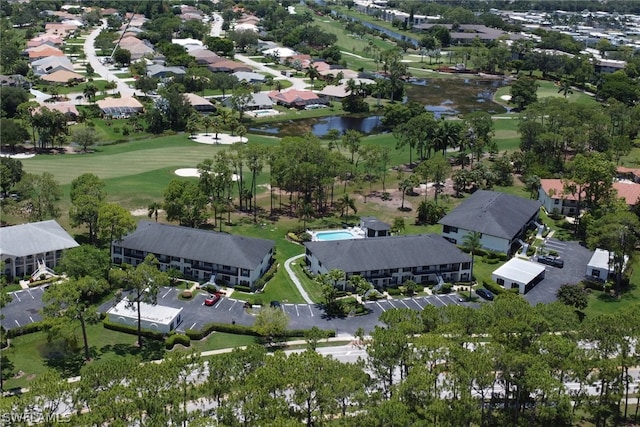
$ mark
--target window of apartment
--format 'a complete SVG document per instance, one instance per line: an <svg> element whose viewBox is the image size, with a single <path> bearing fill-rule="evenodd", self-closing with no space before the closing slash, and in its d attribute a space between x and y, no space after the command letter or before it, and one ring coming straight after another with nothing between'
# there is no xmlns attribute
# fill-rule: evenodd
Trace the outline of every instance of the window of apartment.
<svg viewBox="0 0 640 427"><path fill-rule="evenodd" d="M122 247L116 246L115 246L113 250L114 254L122 254Z"/></svg>
<svg viewBox="0 0 640 427"><path fill-rule="evenodd" d="M448 264L442 264L438 267L442 270L447 268Z"/></svg>
<svg viewBox="0 0 640 427"><path fill-rule="evenodd" d="M443 225L443 232L446 233L457 233L459 228L450 226L445 225L444 227Z"/></svg>
<svg viewBox="0 0 640 427"><path fill-rule="evenodd" d="M600 277L600 271L597 269L592 269L592 271L591 275L594 277Z"/></svg>
<svg viewBox="0 0 640 427"><path fill-rule="evenodd" d="M469 269L470 267L470 263L468 262L462 264L462 269Z"/></svg>
<svg viewBox="0 0 640 427"><path fill-rule="evenodd" d="M560 200L558 199L554 199L554 204L557 204L555 205L559 204Z"/></svg>
<svg viewBox="0 0 640 427"><path fill-rule="evenodd" d="M497 278L496 282L500 285L503 286L504 284L504 279L500 278Z"/></svg>
<svg viewBox="0 0 640 427"><path fill-rule="evenodd" d="M245 276L246 277L250 275L250 271L247 269L241 269L241 276Z"/></svg>

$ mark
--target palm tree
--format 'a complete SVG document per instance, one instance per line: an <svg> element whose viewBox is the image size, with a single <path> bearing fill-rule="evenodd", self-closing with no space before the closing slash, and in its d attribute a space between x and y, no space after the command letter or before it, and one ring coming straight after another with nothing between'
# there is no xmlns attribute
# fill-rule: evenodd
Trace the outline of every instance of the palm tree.
<svg viewBox="0 0 640 427"><path fill-rule="evenodd" d="M337 140L338 140L340 136L340 132L338 129L332 128L327 132L326 136L329 140L328 149L330 150L334 150L332 149L336 148Z"/></svg>
<svg viewBox="0 0 640 427"><path fill-rule="evenodd" d="M93 84L92 85L91 83L86 85L83 91L83 96L90 102L91 102L95 101L95 97L98 91L97 87Z"/></svg>
<svg viewBox="0 0 640 427"><path fill-rule="evenodd" d="M204 116L202 120L202 123L205 128L205 136L208 136L208 132L213 123L213 121L212 117L207 115L208 116Z"/></svg>
<svg viewBox="0 0 640 427"><path fill-rule="evenodd" d="M462 248L466 251L470 251L472 259L471 264L471 274L470 281L473 282L473 272L474 258L475 252L482 248L481 237L482 239L482 233L474 231L464 236ZM469 296L471 299L471 290L472 286L470 284L469 289Z"/></svg>
<svg viewBox="0 0 640 427"><path fill-rule="evenodd" d="M353 210L354 215L357 213L357 209L355 205L355 199L351 198L348 193L344 193L338 201L338 204L341 211L341 216L346 216L348 220L349 214L349 209Z"/></svg>
<svg viewBox="0 0 640 427"><path fill-rule="evenodd" d="M309 203L306 202L299 206L297 213L300 218L303 222L303 229L306 230L307 221L311 219L313 216L315 212L313 208L313 204Z"/></svg>
<svg viewBox="0 0 640 427"><path fill-rule="evenodd" d="M315 87L314 83L315 79L320 77L320 74L318 70L315 66L311 65L309 65L306 70L305 74L311 81L312 86Z"/></svg>
<svg viewBox="0 0 640 427"><path fill-rule="evenodd" d="M275 89L279 92L281 92L282 88L282 81L280 80L276 80L275 83Z"/></svg>
<svg viewBox="0 0 640 427"><path fill-rule="evenodd" d="M571 87L571 83L568 79L564 78L563 78L560 84L560 86L558 90L558 93L562 93L565 99L566 99L568 95L573 94L573 91Z"/></svg>
<svg viewBox="0 0 640 427"><path fill-rule="evenodd" d="M185 131L187 131L191 138L197 132L199 123L200 121L200 117L196 112L189 117L185 127Z"/></svg>
<svg viewBox="0 0 640 427"><path fill-rule="evenodd" d="M148 216L150 219L153 215L155 217L155 221L158 222L158 218L159 212L162 208L162 204L158 202L152 202L148 207Z"/></svg>
<svg viewBox="0 0 640 427"><path fill-rule="evenodd" d="M243 138L245 134L246 136L247 131L246 127L242 125L240 125L236 128L236 132L239 137L239 141L237 142L243 142Z"/></svg>

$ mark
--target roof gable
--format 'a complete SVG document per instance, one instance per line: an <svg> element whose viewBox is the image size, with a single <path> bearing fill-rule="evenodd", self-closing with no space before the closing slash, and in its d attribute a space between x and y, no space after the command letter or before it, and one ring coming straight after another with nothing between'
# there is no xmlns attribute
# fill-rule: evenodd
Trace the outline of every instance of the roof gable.
<svg viewBox="0 0 640 427"><path fill-rule="evenodd" d="M451 243L439 235L435 234L399 236L346 240L306 242L305 247L328 269L338 269L348 272L361 272L374 270L420 266L470 262L471 258Z"/></svg>
<svg viewBox="0 0 640 427"><path fill-rule="evenodd" d="M253 269L260 265L264 258L274 248L274 242L270 240L241 236L179 226L163 224L147 221L140 221L135 231L122 239L117 245L125 248L201 261L247 269Z"/></svg>
<svg viewBox="0 0 640 427"><path fill-rule="evenodd" d="M54 220L50 220L40 222L23 224L14 226L0 228L0 254L19 257L71 248L79 246L77 242Z"/></svg>
<svg viewBox="0 0 640 427"><path fill-rule="evenodd" d="M518 196L492 191L478 190L446 216L440 220L439 224L477 232L497 237L511 240L519 233L522 228L538 211L542 203L536 200L529 200Z"/></svg>

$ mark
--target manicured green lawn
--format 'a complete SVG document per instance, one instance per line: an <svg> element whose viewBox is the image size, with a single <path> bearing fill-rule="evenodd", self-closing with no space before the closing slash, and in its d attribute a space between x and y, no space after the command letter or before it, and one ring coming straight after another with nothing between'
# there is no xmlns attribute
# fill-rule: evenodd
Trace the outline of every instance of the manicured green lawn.
<svg viewBox="0 0 640 427"><path fill-rule="evenodd" d="M554 82L545 80L537 80L539 87L537 93L538 99L550 97L556 97L563 98L562 94L558 92L559 88ZM593 97L588 95L576 89L570 94L566 98L567 101L583 104L594 104L598 102ZM497 90L494 96L494 101L508 105L509 104L505 101L500 98L505 95L510 95L510 86L503 86Z"/></svg>
<svg viewBox="0 0 640 427"><path fill-rule="evenodd" d="M258 342L257 337L245 335L240 335L218 332L213 332L207 337L200 341L191 341L190 349L200 352L245 346ZM173 351L180 351L184 348L176 346Z"/></svg>

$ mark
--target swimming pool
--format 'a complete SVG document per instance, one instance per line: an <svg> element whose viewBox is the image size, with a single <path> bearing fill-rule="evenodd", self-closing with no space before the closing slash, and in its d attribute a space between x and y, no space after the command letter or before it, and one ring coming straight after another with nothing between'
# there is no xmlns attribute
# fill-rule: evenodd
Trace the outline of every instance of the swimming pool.
<svg viewBox="0 0 640 427"><path fill-rule="evenodd" d="M329 230L321 231L311 232L313 241L331 241L344 240L359 239L364 238L364 234L356 231L348 230L341 230L337 231Z"/></svg>

